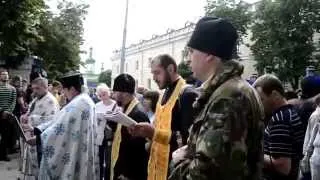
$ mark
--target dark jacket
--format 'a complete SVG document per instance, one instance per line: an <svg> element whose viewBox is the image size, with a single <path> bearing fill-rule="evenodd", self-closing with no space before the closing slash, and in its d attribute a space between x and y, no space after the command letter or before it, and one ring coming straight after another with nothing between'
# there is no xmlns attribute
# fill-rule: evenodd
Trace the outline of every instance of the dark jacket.
<svg viewBox="0 0 320 180"><path fill-rule="evenodd" d="M187 144L188 134L189 136L188 131L193 122L194 118L195 118L194 111L192 106L196 99L198 95L198 94L193 87L189 86L187 86L180 95L172 111L172 117L171 126L172 134L170 144L170 160L172 155L172 152L179 148L178 147L177 136L177 132L179 131L181 135L183 145ZM162 99L161 102L162 105L166 103L169 99L173 92L176 86L178 81L177 81L172 84L166 89Z"/></svg>
<svg viewBox="0 0 320 180"><path fill-rule="evenodd" d="M148 159L149 155L145 149L145 145L146 141L145 138L133 137L129 134L126 127L122 126L121 131L121 141L118 160L117 161L114 170L114 179L117 179L118 176L122 175L132 180L147 180L147 171ZM139 103L131 112L128 116L137 122L149 122L148 116L144 113L143 108Z"/></svg>

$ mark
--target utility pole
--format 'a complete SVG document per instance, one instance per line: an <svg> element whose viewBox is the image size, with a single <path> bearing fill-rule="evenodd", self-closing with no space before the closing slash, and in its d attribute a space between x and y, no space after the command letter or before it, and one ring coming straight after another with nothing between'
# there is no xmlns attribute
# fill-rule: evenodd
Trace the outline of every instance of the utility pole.
<svg viewBox="0 0 320 180"><path fill-rule="evenodd" d="M122 47L121 52L120 67L120 73L124 73L124 67L125 59L126 41L127 31L127 27L128 11L128 6L129 0L126 0L126 5L125 18L124 23L123 36Z"/></svg>
<svg viewBox="0 0 320 180"><path fill-rule="evenodd" d="M104 63L101 63L101 73L104 72Z"/></svg>

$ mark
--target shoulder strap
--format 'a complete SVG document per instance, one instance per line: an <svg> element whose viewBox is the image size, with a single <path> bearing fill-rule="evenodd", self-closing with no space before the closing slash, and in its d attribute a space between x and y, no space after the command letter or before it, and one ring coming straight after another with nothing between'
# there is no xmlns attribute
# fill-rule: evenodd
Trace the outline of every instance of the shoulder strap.
<svg viewBox="0 0 320 180"><path fill-rule="evenodd" d="M114 103L113 108L112 106L112 111L114 111L116 109L117 105L117 103Z"/></svg>

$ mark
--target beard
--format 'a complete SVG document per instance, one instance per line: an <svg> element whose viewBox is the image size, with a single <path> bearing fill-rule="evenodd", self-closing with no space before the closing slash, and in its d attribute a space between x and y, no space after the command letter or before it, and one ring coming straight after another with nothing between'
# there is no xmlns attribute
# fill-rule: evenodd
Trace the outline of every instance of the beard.
<svg viewBox="0 0 320 180"><path fill-rule="evenodd" d="M164 89L168 87L172 82L171 81L170 75L168 71L166 71L164 79L163 84L159 84L161 83L157 81L157 83L159 87L159 89Z"/></svg>

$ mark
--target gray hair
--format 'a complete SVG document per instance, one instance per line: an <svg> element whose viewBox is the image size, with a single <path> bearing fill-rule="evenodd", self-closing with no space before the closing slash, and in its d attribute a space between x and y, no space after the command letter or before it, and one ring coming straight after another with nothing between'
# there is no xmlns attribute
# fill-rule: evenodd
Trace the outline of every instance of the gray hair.
<svg viewBox="0 0 320 180"><path fill-rule="evenodd" d="M39 78L34 79L31 84L35 84L40 85L47 88L48 86L48 80L47 79L42 77L37 77Z"/></svg>
<svg viewBox="0 0 320 180"><path fill-rule="evenodd" d="M266 74L262 76L261 76L254 82L253 87L256 88L260 87L265 94L269 95L273 92L271 91L276 91L282 95L284 98L285 94L285 91L281 81L280 82L279 78L272 74Z"/></svg>
<svg viewBox="0 0 320 180"><path fill-rule="evenodd" d="M110 88L104 83L102 83L98 85L96 89L96 93L97 95L101 93L102 92L108 92L106 93L110 94Z"/></svg>

